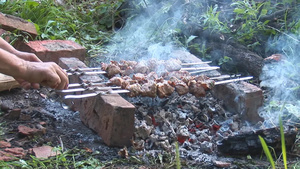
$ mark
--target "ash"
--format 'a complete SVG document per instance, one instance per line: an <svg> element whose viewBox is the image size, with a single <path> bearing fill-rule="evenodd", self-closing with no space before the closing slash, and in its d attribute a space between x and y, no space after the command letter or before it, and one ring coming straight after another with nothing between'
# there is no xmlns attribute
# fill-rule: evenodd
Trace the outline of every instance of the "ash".
<svg viewBox="0 0 300 169"><path fill-rule="evenodd" d="M197 98L190 94L179 96L175 91L170 97L162 99L158 98L138 97L132 98L124 95L123 97L136 106L135 127L136 130L134 134L133 149L140 151L135 152L140 155L145 154L156 156L163 151L170 152L175 152L175 143L179 142L180 157L187 160L192 160L197 163L201 162L202 163L211 162L217 159L217 145L218 141L238 131L241 122L236 115L233 114L224 110L222 101L215 99L209 91L205 97Z"/></svg>

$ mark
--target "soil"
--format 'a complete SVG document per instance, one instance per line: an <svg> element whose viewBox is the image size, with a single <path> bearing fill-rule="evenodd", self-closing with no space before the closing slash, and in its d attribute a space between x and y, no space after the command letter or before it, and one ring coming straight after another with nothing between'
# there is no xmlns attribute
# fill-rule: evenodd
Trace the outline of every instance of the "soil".
<svg viewBox="0 0 300 169"><path fill-rule="evenodd" d="M47 88L42 87L41 89L37 90L12 89L11 91L5 91L0 93L0 99L2 114L0 118L0 122L2 125L3 134L1 137L2 140L9 140L13 147L21 147L27 150L44 145L50 145L53 147L62 146L66 151L66 149L70 150L75 148L82 149L89 149L95 152L102 152L98 155L94 155L94 157L102 161L110 161L114 159L122 159L118 154L120 148L107 147L98 135L80 122L79 112L64 109L58 96ZM203 159L215 159L215 161L228 161L232 164L227 168L264 168L269 165L266 159L260 160L260 155L252 156L252 159L246 159L250 157L238 156L240 157L227 157L223 155L220 156L216 154L207 154L203 153L201 155ZM21 135L18 131L18 126L23 125L34 128L39 124L43 124L46 129L46 133L41 135L37 135L33 137ZM193 161L190 156L183 159L190 166L205 168L218 168L214 163L204 161L200 163ZM8 116L8 112L13 109L21 109L21 116L13 118ZM123 166L113 164L107 168L126 168L123 164ZM161 150L155 150L153 151L149 151L149 154L153 153L153 155L161 154ZM29 159L30 152L24 159ZM293 164L296 160L290 158L290 159ZM127 151L132 152L131 147ZM146 167L149 168L160 168L158 167ZM78 157L78 159L84 158L86 157Z"/></svg>
<svg viewBox="0 0 300 169"><path fill-rule="evenodd" d="M47 88L42 88L38 90L26 90L17 88L10 91L5 91L0 93L0 99L2 111L2 115L0 118L0 122L5 133L0 137L5 140L9 139L13 147L21 147L28 151L31 148L49 144L53 147L62 146L66 149L72 149L76 148L81 149L88 148L92 150L101 152L106 155L100 155L97 158L103 161L111 160L117 157L119 149L115 148L107 147L99 136L80 122L79 112L75 112L70 110L64 109L59 100L58 96ZM19 134L18 130L18 126L23 125L34 128L42 122L45 123L46 133L42 135L32 137ZM7 119L7 109L21 109L21 115L13 119Z"/></svg>

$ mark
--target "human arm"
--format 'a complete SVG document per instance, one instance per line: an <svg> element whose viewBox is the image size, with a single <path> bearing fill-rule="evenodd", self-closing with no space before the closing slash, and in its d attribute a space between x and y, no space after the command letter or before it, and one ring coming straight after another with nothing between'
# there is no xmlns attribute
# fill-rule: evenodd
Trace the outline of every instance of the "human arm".
<svg viewBox="0 0 300 169"><path fill-rule="evenodd" d="M0 48L19 57L20 58L24 59L25 60L30 61L41 62L41 61L36 55L32 53L24 52L17 50L6 41L2 38L0 38Z"/></svg>
<svg viewBox="0 0 300 169"><path fill-rule="evenodd" d="M20 79L24 81L24 82L37 83L56 89L66 89L69 83L67 74L63 69L53 62L33 62L27 61L18 57L14 54L9 51L5 50L8 49L4 47L4 49L0 49L0 72L9 75L13 77L17 80Z"/></svg>

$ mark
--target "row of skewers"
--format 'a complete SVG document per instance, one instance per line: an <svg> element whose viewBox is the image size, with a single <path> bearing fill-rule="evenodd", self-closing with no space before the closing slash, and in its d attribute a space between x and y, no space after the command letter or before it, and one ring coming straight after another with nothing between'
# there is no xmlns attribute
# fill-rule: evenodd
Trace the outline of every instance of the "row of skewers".
<svg viewBox="0 0 300 169"><path fill-rule="evenodd" d="M210 62L188 63L183 63L177 59L172 59L167 61L163 61L151 60L147 62L123 61L118 62L112 60L110 64L101 63L101 68L91 68L71 69L67 70L69 75L101 74L105 74L109 79L109 81L100 83L93 83L71 84L69 85L69 89L58 91L63 93L80 92L87 91L92 93L73 95L66 95L64 99L73 98L81 98L94 96L98 94L123 93L127 93L131 97L135 97L139 96L146 97L155 97L164 98L169 96L176 91L179 95L183 95L190 93L197 97L203 97L206 95L206 91L210 90L215 85L237 81L250 79L253 77L246 77L221 81L216 81L221 79L230 78L230 76L226 75L215 77L210 77L203 75L192 76L193 73L214 70L219 67L200 67L194 68L184 67L187 66L205 64ZM190 72L195 70L197 72ZM159 74L155 72L161 72ZM164 71L159 71L160 69Z"/></svg>

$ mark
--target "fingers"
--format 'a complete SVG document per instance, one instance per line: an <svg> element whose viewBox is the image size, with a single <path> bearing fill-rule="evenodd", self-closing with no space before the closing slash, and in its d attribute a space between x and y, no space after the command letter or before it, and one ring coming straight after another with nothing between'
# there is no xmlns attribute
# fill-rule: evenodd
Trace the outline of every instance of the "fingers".
<svg viewBox="0 0 300 169"><path fill-rule="evenodd" d="M56 71L58 75L60 78L60 82L56 88L57 89L67 89L67 87L69 83L67 73L59 67L60 68Z"/></svg>
<svg viewBox="0 0 300 169"><path fill-rule="evenodd" d="M60 90L63 89L67 89L68 87L69 82L67 74L61 67L54 63L50 63L52 67L52 71L48 76L50 77L46 79L46 80L42 82L42 84L50 87L56 89Z"/></svg>

